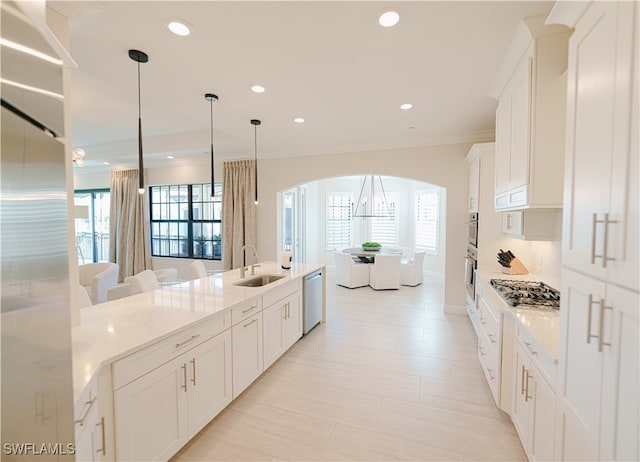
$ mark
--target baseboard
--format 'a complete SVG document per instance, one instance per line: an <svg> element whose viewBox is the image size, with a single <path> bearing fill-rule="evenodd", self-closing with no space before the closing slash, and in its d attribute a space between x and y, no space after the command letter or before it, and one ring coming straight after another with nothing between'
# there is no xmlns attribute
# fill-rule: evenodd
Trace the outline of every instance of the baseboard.
<svg viewBox="0 0 640 462"><path fill-rule="evenodd" d="M445 304L444 307L444 312L446 313L459 315L463 315L467 316L466 306L462 305L451 305Z"/></svg>

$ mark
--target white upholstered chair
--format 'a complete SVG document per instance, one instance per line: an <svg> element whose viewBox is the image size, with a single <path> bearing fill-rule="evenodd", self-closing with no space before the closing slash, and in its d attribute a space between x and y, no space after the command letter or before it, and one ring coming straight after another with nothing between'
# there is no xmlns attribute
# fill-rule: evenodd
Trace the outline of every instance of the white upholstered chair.
<svg viewBox="0 0 640 462"><path fill-rule="evenodd" d="M94 263L79 265L79 282L86 290L93 304L101 303L107 301L107 290L117 284L119 265L115 263L107 262Z"/></svg>
<svg viewBox="0 0 640 462"><path fill-rule="evenodd" d="M202 261L198 260L194 260L188 267L189 276L191 280L203 278L207 276L207 271Z"/></svg>
<svg viewBox="0 0 640 462"><path fill-rule="evenodd" d="M153 271L158 281L162 286L163 282L165 284L173 283L177 281L177 274L178 272L176 268L161 268L163 269L153 270Z"/></svg>
<svg viewBox="0 0 640 462"><path fill-rule="evenodd" d="M375 260L373 264L367 265L370 267L369 284L374 290L396 289L400 289L400 276L401 254L375 255Z"/></svg>
<svg viewBox="0 0 640 462"><path fill-rule="evenodd" d="M335 280L336 284L349 288L354 288L367 286L369 283L369 264L355 262L350 254L341 252L334 252L335 268Z"/></svg>
<svg viewBox="0 0 640 462"><path fill-rule="evenodd" d="M424 272L423 268L425 255L425 251L415 252L411 259L401 261L400 278L401 285L410 286L417 286L423 282L423 276Z"/></svg>
<svg viewBox="0 0 640 462"><path fill-rule="evenodd" d="M130 287L130 294L133 295L161 288L159 282L153 270L145 270L131 277L126 280Z"/></svg>

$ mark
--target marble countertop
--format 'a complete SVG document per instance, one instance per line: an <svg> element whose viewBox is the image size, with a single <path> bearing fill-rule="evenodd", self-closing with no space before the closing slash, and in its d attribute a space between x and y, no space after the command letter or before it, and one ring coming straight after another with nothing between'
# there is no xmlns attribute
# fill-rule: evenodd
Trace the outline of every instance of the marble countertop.
<svg viewBox="0 0 640 462"><path fill-rule="evenodd" d="M78 398L88 383L100 368L151 344L178 332L211 315L230 309L252 297L260 295L287 282L304 276L325 266L316 264L292 263L291 269L285 271L275 262L260 262L260 266L255 269L255 275L278 274L286 277L262 287L245 287L233 285L240 280L239 269L215 274L203 278L163 287L159 289L81 309L80 324L72 328L73 371L74 398ZM252 277L248 270L245 278Z"/></svg>
<svg viewBox="0 0 640 462"><path fill-rule="evenodd" d="M559 310L541 310L530 308L516 308L507 304L493 288L490 283L490 279L502 279L544 282L555 289L560 289L560 278L534 274L520 275L508 275L498 271L477 271L477 283L481 284L485 292L490 296L494 303L501 311L512 313L517 321L530 333L554 361L557 362L558 356L558 350L560 319Z"/></svg>

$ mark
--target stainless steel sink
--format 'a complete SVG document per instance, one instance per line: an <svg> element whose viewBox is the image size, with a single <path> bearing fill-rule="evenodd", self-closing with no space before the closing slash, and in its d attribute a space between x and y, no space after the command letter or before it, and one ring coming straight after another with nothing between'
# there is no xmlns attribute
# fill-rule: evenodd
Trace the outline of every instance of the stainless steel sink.
<svg viewBox="0 0 640 462"><path fill-rule="evenodd" d="M253 287L259 287L264 286L279 280L286 277L281 275L268 275L264 275L256 276L241 280L233 284L238 286Z"/></svg>

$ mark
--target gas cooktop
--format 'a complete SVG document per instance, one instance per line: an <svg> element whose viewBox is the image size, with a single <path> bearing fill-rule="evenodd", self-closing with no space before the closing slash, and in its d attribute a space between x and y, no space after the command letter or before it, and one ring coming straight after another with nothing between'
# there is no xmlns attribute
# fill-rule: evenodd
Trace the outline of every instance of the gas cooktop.
<svg viewBox="0 0 640 462"><path fill-rule="evenodd" d="M505 301L510 305L514 307L522 307L544 309L559 309L560 305L560 292L553 288L542 282L495 279L491 279L490 283Z"/></svg>

